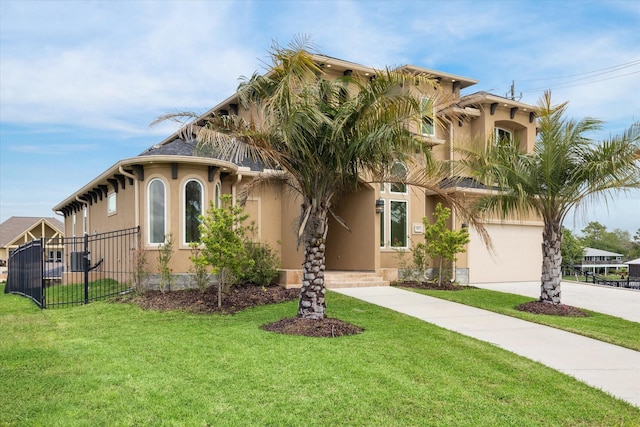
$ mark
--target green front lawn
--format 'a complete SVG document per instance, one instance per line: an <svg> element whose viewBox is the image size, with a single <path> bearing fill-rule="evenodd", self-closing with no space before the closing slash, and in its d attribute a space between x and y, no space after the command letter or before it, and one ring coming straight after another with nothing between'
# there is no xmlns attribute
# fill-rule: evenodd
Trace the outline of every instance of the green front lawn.
<svg viewBox="0 0 640 427"><path fill-rule="evenodd" d="M410 426L505 426L633 426L640 425L640 410L563 374L483 342L442 329L422 321L334 293L328 293L329 314L366 328L364 334L331 339L280 335L259 330L260 325L295 314L296 302L260 307L231 316L145 311L133 305L100 302L65 309L39 310L29 299L3 294L0 287L0 426L113 425L258 426Z"/></svg>
<svg viewBox="0 0 640 427"><path fill-rule="evenodd" d="M424 290L411 288L404 288L408 290L443 299L487 310L564 330L635 350L640 352L640 324L616 317L586 310L590 317L569 317L551 316L524 312L514 309L518 305L535 300L531 297L483 289L470 288L459 291Z"/></svg>

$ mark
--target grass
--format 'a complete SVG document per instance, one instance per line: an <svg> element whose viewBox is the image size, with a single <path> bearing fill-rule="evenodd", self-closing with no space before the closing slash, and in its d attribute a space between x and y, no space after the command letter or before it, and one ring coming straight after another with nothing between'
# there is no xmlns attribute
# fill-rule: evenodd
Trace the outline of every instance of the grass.
<svg viewBox="0 0 640 427"><path fill-rule="evenodd" d="M61 284L48 286L46 290L46 303L47 307L68 305L73 304L83 304L85 296L83 283L74 283L76 284L62 285ZM120 292L125 291L128 287L128 285L120 283L113 279L107 278L103 278L88 283L88 299L93 300L112 295L116 295Z"/></svg>
<svg viewBox="0 0 640 427"><path fill-rule="evenodd" d="M328 293L329 314L366 328L363 334L332 339L280 335L260 330L258 326L295 314L296 302L260 307L229 316L144 311L133 305L102 302L60 310L40 310L26 298L3 294L0 287L0 425L23 426L111 425L260 426L412 426L566 426L640 425L640 409L619 400L556 371L483 342L463 336L401 314L334 293Z"/></svg>
<svg viewBox="0 0 640 427"><path fill-rule="evenodd" d="M640 325L635 322L608 315L586 310L590 317L565 317L536 314L516 310L515 307L523 303L534 301L531 297L483 289L467 289L460 291L452 291L426 290L410 288L405 288L408 290L443 299L487 310L564 330L613 344L640 351Z"/></svg>

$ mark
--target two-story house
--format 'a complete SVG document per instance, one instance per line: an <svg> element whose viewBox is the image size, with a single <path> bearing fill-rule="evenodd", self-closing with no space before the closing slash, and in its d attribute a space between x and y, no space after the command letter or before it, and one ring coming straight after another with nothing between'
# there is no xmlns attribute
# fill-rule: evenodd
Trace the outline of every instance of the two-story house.
<svg viewBox="0 0 640 427"><path fill-rule="evenodd" d="M234 200L242 187L260 173L268 172L248 159L235 162L200 156L194 152L194 142L182 140L177 132L137 156L117 162L53 208L65 217L65 235L72 236L140 226L143 245L150 251L156 251L170 233L175 240L172 267L174 273L186 273L189 269L190 243L197 238L198 215L204 213L210 202L219 203L221 194L230 194ZM441 198L420 188L395 184L363 184L359 191L340 201L336 212L349 224L350 231L331 223L326 245L326 270L372 272L388 280L393 280L401 263L398 255L422 239L422 218L430 217ZM423 121L420 132L436 158L456 159L455 147L477 138L506 137L519 141L523 150L532 150L536 136L535 107L481 91L463 96L460 92L475 85L477 80L414 66L403 66L405 72L434 76L439 82L438 91L446 95L447 105L434 104L434 112L447 126L438 127L428 120ZM487 218L486 227L492 240L493 250L488 250L476 231L470 226L471 242L456 263L457 279L462 282L527 281L540 279L542 222L535 218L528 221L508 221ZM299 212L299 203L279 187L272 185L249 194L244 207L257 226L259 238L279 250L282 268L281 284L299 287L303 250L297 251L293 225ZM376 69L321 55L314 55L328 79L353 72L375 75ZM462 200L470 200L486 190L468 179L446 190ZM233 94L206 113L248 115ZM455 214L451 219L451 228L468 227ZM394 172L405 173L408 166L397 162Z"/></svg>

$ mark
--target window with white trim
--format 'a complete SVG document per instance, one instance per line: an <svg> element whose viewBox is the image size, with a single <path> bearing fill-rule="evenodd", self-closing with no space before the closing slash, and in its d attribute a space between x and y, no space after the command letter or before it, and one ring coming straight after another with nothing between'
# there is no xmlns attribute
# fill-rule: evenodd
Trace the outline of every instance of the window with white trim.
<svg viewBox="0 0 640 427"><path fill-rule="evenodd" d="M512 143L513 139L513 135L511 131L507 129L498 127L494 127L494 140L496 144Z"/></svg>
<svg viewBox="0 0 640 427"><path fill-rule="evenodd" d="M117 202L116 197L117 193L113 192L107 195L107 207L108 215L110 215L116 213L117 204L115 203Z"/></svg>
<svg viewBox="0 0 640 427"><path fill-rule="evenodd" d="M396 248L403 248L407 247L407 234L408 236L407 227L407 201L401 200L390 200L389 205L389 220L390 242L390 246Z"/></svg>
<svg viewBox="0 0 640 427"><path fill-rule="evenodd" d="M184 187L184 243L198 242L200 239L200 231L199 227L200 223L200 217L203 213L203 186L198 180L188 180Z"/></svg>
<svg viewBox="0 0 640 427"><path fill-rule="evenodd" d="M83 234L88 234L88 209L86 205L83 208Z"/></svg>
<svg viewBox="0 0 640 427"><path fill-rule="evenodd" d="M408 175L408 169L404 164L400 162L396 162L392 167L391 171L391 175L398 180L403 182L397 183L389 183L390 192L395 193L406 193L407 187L404 182L406 179Z"/></svg>
<svg viewBox="0 0 640 427"><path fill-rule="evenodd" d="M215 208L220 208L221 206L221 187L219 182L215 184L214 195L214 204Z"/></svg>
<svg viewBox="0 0 640 427"><path fill-rule="evenodd" d="M434 107L432 99L428 97L421 97L421 103L422 117L420 127L421 133L426 136L435 136L434 118L435 116Z"/></svg>
<svg viewBox="0 0 640 427"><path fill-rule="evenodd" d="M157 178L150 181L148 187L148 227L149 231L148 236L150 244L162 244L165 242L166 228L166 194L165 185L163 181Z"/></svg>

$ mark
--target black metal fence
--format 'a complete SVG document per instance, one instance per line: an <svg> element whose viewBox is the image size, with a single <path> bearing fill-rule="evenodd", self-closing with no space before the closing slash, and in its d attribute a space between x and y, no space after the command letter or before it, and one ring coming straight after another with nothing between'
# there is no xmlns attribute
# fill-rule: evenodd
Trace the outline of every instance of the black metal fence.
<svg viewBox="0 0 640 427"><path fill-rule="evenodd" d="M91 301L128 292L132 289L135 278L135 260L140 227L127 229L80 237L44 238L25 244L12 253L9 259L7 283L5 287L5 293L15 293L29 297L42 308L49 308L85 304Z"/></svg>

